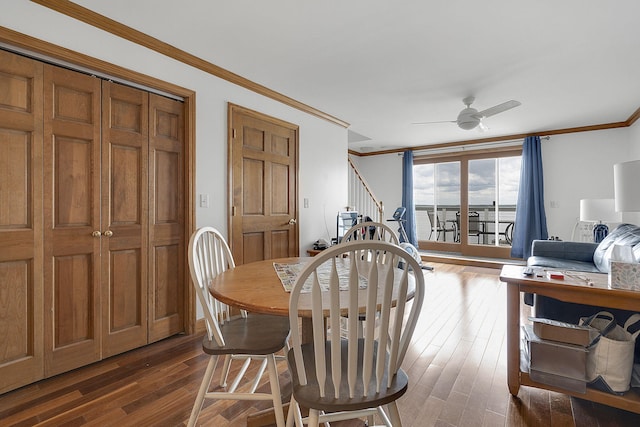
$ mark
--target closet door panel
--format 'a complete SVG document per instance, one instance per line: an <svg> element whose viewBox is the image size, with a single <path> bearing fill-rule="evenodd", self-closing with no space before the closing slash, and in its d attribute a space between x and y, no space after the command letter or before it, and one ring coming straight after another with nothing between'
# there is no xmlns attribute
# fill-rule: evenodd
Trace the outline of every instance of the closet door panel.
<svg viewBox="0 0 640 427"><path fill-rule="evenodd" d="M88 254L72 255L66 256L59 255L55 257L54 274L54 282L56 286L54 293L54 322L55 326L54 343L54 349L66 348L75 344L89 341L95 341L95 332L93 328L94 311L92 289L85 285L92 281L92 256Z"/></svg>
<svg viewBox="0 0 640 427"><path fill-rule="evenodd" d="M42 97L35 94L42 94L42 64L8 52L0 51L0 393L37 381L44 376L43 320L42 239L42 136Z"/></svg>
<svg viewBox="0 0 640 427"><path fill-rule="evenodd" d="M103 356L107 357L147 344L147 321L148 214L148 94L140 90L108 82L103 82L102 93L102 163L103 167L102 186L103 237L102 241L103 309Z"/></svg>
<svg viewBox="0 0 640 427"><path fill-rule="evenodd" d="M112 249L110 263L112 267L111 280L109 284L110 292L109 298L111 299L109 318L110 322L109 329L112 333L116 333L120 331L125 331L131 328L137 328L141 323L141 311L139 308L146 299L140 292L139 279L141 275L140 254L139 250L120 249L122 250Z"/></svg>
<svg viewBox="0 0 640 427"><path fill-rule="evenodd" d="M44 215L44 237L45 325L45 375L50 376L100 360L100 239L100 81L96 78L46 64L44 78Z"/></svg>
<svg viewBox="0 0 640 427"><path fill-rule="evenodd" d="M184 312L185 292L190 283L184 283L184 255L186 251L184 244L184 128L183 103L156 95L150 94L150 133L149 137L150 163L150 229L149 306L149 341L153 342L184 330Z"/></svg>

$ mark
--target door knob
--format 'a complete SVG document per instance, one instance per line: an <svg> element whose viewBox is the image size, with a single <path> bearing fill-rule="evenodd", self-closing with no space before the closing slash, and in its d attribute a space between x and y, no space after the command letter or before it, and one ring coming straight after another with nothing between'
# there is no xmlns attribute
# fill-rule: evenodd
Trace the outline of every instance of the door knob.
<svg viewBox="0 0 640 427"><path fill-rule="evenodd" d="M101 236L101 232L99 231L94 231L90 234L94 237L99 237Z"/></svg>
<svg viewBox="0 0 640 427"><path fill-rule="evenodd" d="M113 234L113 232L109 230L106 231L102 234L107 237L111 237Z"/></svg>
<svg viewBox="0 0 640 427"><path fill-rule="evenodd" d="M291 218L288 223L290 225L295 225L297 223L296 219L292 218Z"/></svg>

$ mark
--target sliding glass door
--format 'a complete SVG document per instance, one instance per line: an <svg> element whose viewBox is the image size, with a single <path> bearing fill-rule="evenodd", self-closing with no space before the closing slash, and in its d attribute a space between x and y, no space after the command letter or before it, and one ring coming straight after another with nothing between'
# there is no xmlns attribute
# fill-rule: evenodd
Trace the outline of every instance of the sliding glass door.
<svg viewBox="0 0 640 427"><path fill-rule="evenodd" d="M416 224L419 241L457 242L459 238L456 214L460 211L460 161L446 162L414 165L414 200L416 208Z"/></svg>
<svg viewBox="0 0 640 427"><path fill-rule="evenodd" d="M468 198L470 215L468 221L477 221L477 226L473 225L478 232L477 244L497 246L511 246L513 227L515 220L515 208L517 199L520 170L520 155L511 157L479 159L469 160Z"/></svg>
<svg viewBox="0 0 640 427"><path fill-rule="evenodd" d="M475 153L460 155L441 156L437 158L418 157L414 161L414 193L416 208L416 222L418 234L419 246L424 249L459 253L465 255L508 258L509 256L515 218L515 211L520 173L520 149L507 151Z"/></svg>

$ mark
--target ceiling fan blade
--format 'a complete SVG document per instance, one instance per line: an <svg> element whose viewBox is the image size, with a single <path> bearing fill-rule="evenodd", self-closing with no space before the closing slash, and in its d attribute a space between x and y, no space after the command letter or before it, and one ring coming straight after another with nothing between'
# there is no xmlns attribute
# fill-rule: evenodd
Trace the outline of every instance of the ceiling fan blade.
<svg viewBox="0 0 640 427"><path fill-rule="evenodd" d="M492 116L503 112L521 105L519 101L514 100L510 100L484 110L477 113L477 115L483 118Z"/></svg>
<svg viewBox="0 0 640 427"><path fill-rule="evenodd" d="M410 124L414 125L433 124L444 123L456 123L455 119L454 121L439 121L421 122L416 122Z"/></svg>

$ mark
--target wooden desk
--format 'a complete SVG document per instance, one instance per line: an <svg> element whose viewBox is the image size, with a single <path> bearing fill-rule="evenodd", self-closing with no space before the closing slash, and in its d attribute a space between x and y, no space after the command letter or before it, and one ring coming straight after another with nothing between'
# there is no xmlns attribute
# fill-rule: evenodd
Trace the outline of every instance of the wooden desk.
<svg viewBox="0 0 640 427"><path fill-rule="evenodd" d="M565 280L550 280L545 277L527 277L522 274L524 267L508 265L501 270L500 280L507 283L507 368L509 392L516 397L521 385L546 389L574 396L583 399L593 401L640 414L640 392L633 388L623 396L619 396L588 388L586 394L577 393L533 381L529 376L527 366L521 366L520 331L520 292L529 292L555 298L564 301L637 311L640 311L640 292L615 289L609 289L607 283L608 278L606 274L584 273L575 273L581 276L589 278L594 284L588 285L585 280L565 276Z"/></svg>

